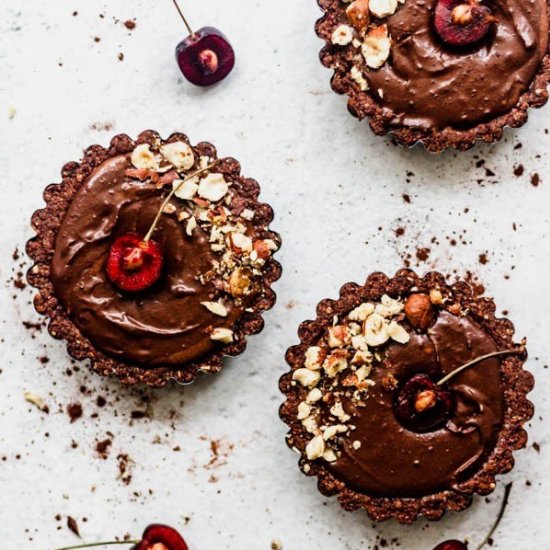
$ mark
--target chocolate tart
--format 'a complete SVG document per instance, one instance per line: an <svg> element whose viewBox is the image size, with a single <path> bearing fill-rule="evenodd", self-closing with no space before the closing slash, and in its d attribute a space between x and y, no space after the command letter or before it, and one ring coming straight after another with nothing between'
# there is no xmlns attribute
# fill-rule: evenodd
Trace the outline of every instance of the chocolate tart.
<svg viewBox="0 0 550 550"><path fill-rule="evenodd" d="M271 207L258 201L260 186L255 180L242 176L239 163L231 158L218 159L215 147L207 142L192 147L184 134L174 134L164 141L154 131L145 131L135 141L126 135L116 135L108 148L95 145L87 149L81 163L71 162L63 167L61 183L48 186L43 194L47 207L34 213L31 224L37 235L27 243L27 253L35 263L27 275L29 283L39 290L34 302L38 312L50 318L49 331L54 338L66 340L69 354L79 360L89 359L93 370L99 374L119 377L126 384L142 383L159 388L171 380L182 383L191 383L199 372L212 373L220 371L225 356L236 356L246 349L246 336L259 333L263 327L262 312L273 307L276 297L270 285L281 276L281 267L272 257L281 244L280 237L268 228L273 216ZM129 232L143 235L151 225L169 191L199 169L206 170L184 184L163 210L153 236L164 252L164 266L159 280L150 288L138 293L127 293L114 286L107 273L106 264L112 242L119 236Z"/></svg>
<svg viewBox="0 0 550 550"><path fill-rule="evenodd" d="M533 416L534 408L525 396L534 386L533 376L522 368L527 356L523 347L513 343L514 327L509 320L495 317L495 303L489 298L476 296L470 286L464 282L448 285L443 275L433 272L421 278L409 270L401 270L392 279L381 273L371 274L363 286L351 283L342 286L338 300L323 300L318 304L316 320L303 322L299 329L300 344L289 348L286 359L292 370L281 377L280 388L287 398L280 409L280 417L290 427L286 443L301 454L299 465L304 474L317 477L319 490L326 496L337 495L342 507L349 511L365 509L372 520L381 521L393 518L404 524L413 523L420 514L430 520L440 519L447 510L460 511L470 506L474 493L485 495L495 490L495 476L513 469L512 451L525 447L527 435L522 426ZM500 356L483 360L455 375L443 392L450 400L417 409L412 417L401 401L411 380L430 378L435 381L465 363L497 350L507 350Z"/></svg>
<svg viewBox="0 0 550 550"><path fill-rule="evenodd" d="M450 44L443 41L434 26L437 3L460 4L461 0L356 0L352 3L342 0L317 0L325 15L316 23L316 32L326 43L320 54L321 64L335 71L330 85L334 91L348 96L348 110L359 119L367 118L375 134L384 135L391 132L398 143L409 147L421 141L430 152L440 152L447 148L467 151L478 140L492 143L501 139L504 127L521 127L527 120L529 107L539 107L547 103L550 74L550 58L548 46L548 0L485 0L482 5L490 10L492 19L486 35L469 46ZM472 5L480 6L477 0L463 0L463 6Z"/></svg>

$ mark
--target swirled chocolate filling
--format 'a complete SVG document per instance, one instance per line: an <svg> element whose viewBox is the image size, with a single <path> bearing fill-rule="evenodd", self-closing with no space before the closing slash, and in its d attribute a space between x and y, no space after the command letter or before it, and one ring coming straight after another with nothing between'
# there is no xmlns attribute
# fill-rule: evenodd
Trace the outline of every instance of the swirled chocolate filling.
<svg viewBox="0 0 550 550"><path fill-rule="evenodd" d="M143 182L127 177L125 171L132 167L128 155L120 155L104 162L82 185L69 207L58 233L51 269L51 275L57 298L81 332L100 351L111 357L145 366L179 365L204 357L219 347L220 343L212 340L209 335L214 327L231 328L254 299L254 290L240 300L226 300L227 316L222 318L206 309L200 302L209 302L220 295L214 283L202 281L201 276L211 271L218 254L212 252L208 233L199 226L189 236L175 216L163 215L154 237L164 251L165 263L162 277L151 289L138 294L127 294L117 289L107 277L105 265L111 244L117 236L130 232L145 234L151 225L166 193L150 182ZM179 205L176 198L172 203Z"/></svg>
<svg viewBox="0 0 550 550"><path fill-rule="evenodd" d="M452 488L473 475L493 450L503 421L504 399L498 359L489 359L457 375L448 385L455 398L454 412L445 425L438 429L425 433L409 431L399 422L394 409L396 388L386 389L383 380L390 373L401 383L416 373L426 373L437 379L475 358L496 350L495 342L473 320L442 311L434 325L424 334L412 333L409 342L405 344L392 343L386 349L383 360L373 367L371 378L375 384L360 407L349 399L343 402L345 410L351 417L349 424L357 427L342 443L341 454L335 462L327 463L327 468L350 488L369 495L390 497L419 497Z"/></svg>

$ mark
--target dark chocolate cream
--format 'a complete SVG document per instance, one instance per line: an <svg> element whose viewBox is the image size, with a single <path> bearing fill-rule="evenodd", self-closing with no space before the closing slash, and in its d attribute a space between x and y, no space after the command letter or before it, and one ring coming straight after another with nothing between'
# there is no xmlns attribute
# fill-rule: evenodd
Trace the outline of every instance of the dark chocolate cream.
<svg viewBox="0 0 550 550"><path fill-rule="evenodd" d="M357 427L346 439L341 448L342 454L336 462L327 464L327 468L350 488L373 496L418 497L453 488L473 475L493 450L503 421L504 409L504 397L499 369L500 363L494 358L486 360L456 376L449 385L455 396L456 403L454 411L446 425L432 432L420 433L408 431L398 421L394 411L396 390L385 390L381 380L390 372L401 382L414 374L422 372L433 375L436 380L472 359L496 350L495 342L472 320L466 317L458 317L443 311L434 325L423 335L415 333L407 344L389 344L384 361L374 367L371 379L377 383L370 391L364 405L360 408L348 401L343 402L344 408L352 417L349 423ZM352 443L357 440L361 442L360 449L355 449Z"/></svg>
<svg viewBox="0 0 550 550"><path fill-rule="evenodd" d="M546 0L488 0L482 4L489 7L496 18L494 29L476 46L461 50L444 44L433 29L433 13L437 0L405 0L394 15L387 19L392 44L390 58L379 70L369 70L366 74L370 89L382 96L380 102L393 125L441 129L445 128L466 129L491 120L509 111L516 105L521 94L528 89L548 49L548 18Z"/></svg>
<svg viewBox="0 0 550 550"><path fill-rule="evenodd" d="M71 204L59 230L51 267L55 293L62 306L82 333L99 351L120 360L145 366L177 366L204 357L220 346L209 338L209 330L216 327L231 328L253 297L253 293L238 306L232 301L227 303L228 314L225 319L213 314L200 303L212 300L216 292L213 284L202 284L197 278L210 270L215 256L210 247L208 235L198 226L191 237L187 235L182 224L174 216L164 215L153 237L163 247L165 263L162 277L150 290L134 295L121 292L108 280L105 265L111 244L117 236L129 232L145 235L162 203L162 192L154 185L127 178L124 171L131 167L128 157L120 155L105 162L84 182Z"/></svg>

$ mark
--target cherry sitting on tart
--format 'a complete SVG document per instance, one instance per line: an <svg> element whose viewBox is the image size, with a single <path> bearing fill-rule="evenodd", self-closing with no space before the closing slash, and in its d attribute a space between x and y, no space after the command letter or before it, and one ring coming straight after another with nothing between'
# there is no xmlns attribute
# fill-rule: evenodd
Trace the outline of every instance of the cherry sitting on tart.
<svg viewBox="0 0 550 550"><path fill-rule="evenodd" d="M110 249L106 268L109 279L121 290L129 292L137 292L145 290L153 285L160 277L164 261L162 249L159 244L152 240L145 240L139 235L135 233L127 233L115 239Z"/></svg>
<svg viewBox="0 0 550 550"><path fill-rule="evenodd" d="M467 46L475 44L484 38L488 33L491 27L496 20L491 13L490 9L485 6L481 6L477 0L439 0L436 5L434 17L434 23L436 32L445 43L452 46Z"/></svg>
<svg viewBox="0 0 550 550"><path fill-rule="evenodd" d="M421 432L433 430L445 424L452 412L454 402L451 392L438 386L427 374L417 374L404 383L396 398L395 409L397 417L404 426L412 431Z"/></svg>
<svg viewBox="0 0 550 550"><path fill-rule="evenodd" d="M460 373L490 358L504 355L524 353L524 341L518 348L514 349L496 351L478 357L456 368L444 376L436 383L426 374L417 374L408 379L397 393L394 405L395 414L403 426L414 432L423 432L432 431L443 426L451 415L454 408L453 390L445 389L444 385Z"/></svg>
<svg viewBox="0 0 550 550"><path fill-rule="evenodd" d="M189 32L189 36L179 43L176 49L176 56L178 64L185 78L193 84L202 87L210 86L226 78L233 69L235 64L235 53L228 40L221 31L213 27L203 27L197 31L193 31L176 0L173 0L175 5Z"/></svg>

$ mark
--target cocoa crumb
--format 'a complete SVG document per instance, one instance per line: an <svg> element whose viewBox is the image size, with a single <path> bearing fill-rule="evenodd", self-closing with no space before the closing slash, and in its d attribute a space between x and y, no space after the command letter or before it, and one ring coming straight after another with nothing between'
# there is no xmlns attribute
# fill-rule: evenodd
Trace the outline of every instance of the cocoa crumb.
<svg viewBox="0 0 550 550"><path fill-rule="evenodd" d="M97 123L90 124L90 129L95 130L101 132L108 132L112 130L113 130L114 124L111 122L106 122L102 123L100 122L95 122Z"/></svg>
<svg viewBox="0 0 550 550"><path fill-rule="evenodd" d="M33 330L40 331L42 327L43 326L39 323L36 323L28 321L23 321L22 323L24 327L28 330Z"/></svg>
<svg viewBox="0 0 550 550"><path fill-rule="evenodd" d="M541 179L538 173L533 173L535 174L532 174L530 179L531 185L535 186L533 187L538 187L541 181Z"/></svg>
<svg viewBox="0 0 550 550"><path fill-rule="evenodd" d="M532 445L534 449L537 453L540 453L540 445L536 442L535 441Z"/></svg>
<svg viewBox="0 0 550 550"><path fill-rule="evenodd" d="M95 450L99 457L105 460L109 457L110 448L112 445L112 439L108 438L107 439L100 441L99 440L96 444Z"/></svg>
<svg viewBox="0 0 550 550"><path fill-rule="evenodd" d="M83 409L81 404L77 402L73 403L72 403L67 406L67 413L70 419L70 422L73 423L77 420L82 417L83 413Z"/></svg>
<svg viewBox="0 0 550 550"><path fill-rule="evenodd" d="M133 20L127 20L124 22L124 26L129 30L133 30L135 29L137 25L135 21Z"/></svg>
<svg viewBox="0 0 550 550"><path fill-rule="evenodd" d="M468 271L465 275L464 279L472 288L476 296L482 296L485 292L485 288L483 284L479 280L477 276L472 273Z"/></svg>
<svg viewBox="0 0 550 550"><path fill-rule="evenodd" d="M487 253L483 253L479 255L479 263L483 265L485 265L489 262L488 255Z"/></svg>
<svg viewBox="0 0 550 550"><path fill-rule="evenodd" d="M521 177L524 173L524 166L521 164L517 164L519 165L514 166L513 172L516 177Z"/></svg>
<svg viewBox="0 0 550 550"><path fill-rule="evenodd" d="M23 279L23 274L19 271L16 276L13 280L13 284L16 289L22 290L26 288L26 284Z"/></svg>
<svg viewBox="0 0 550 550"><path fill-rule="evenodd" d="M410 195L406 194L403 194L402 197L403 201L408 204L411 204L411 200Z"/></svg>
<svg viewBox="0 0 550 550"><path fill-rule="evenodd" d="M417 248L416 253L416 257L418 261L423 262L427 261L429 257L430 253L430 249L425 247L426 248Z"/></svg>
<svg viewBox="0 0 550 550"><path fill-rule="evenodd" d="M120 454L117 456L118 464L119 474L118 478L126 485L130 484L132 480L132 475L130 469L133 462L127 454Z"/></svg>
<svg viewBox="0 0 550 550"><path fill-rule="evenodd" d="M67 518L67 525L68 529L74 533L74 534L80 538L80 534L78 524L76 520L73 517L69 516Z"/></svg>

